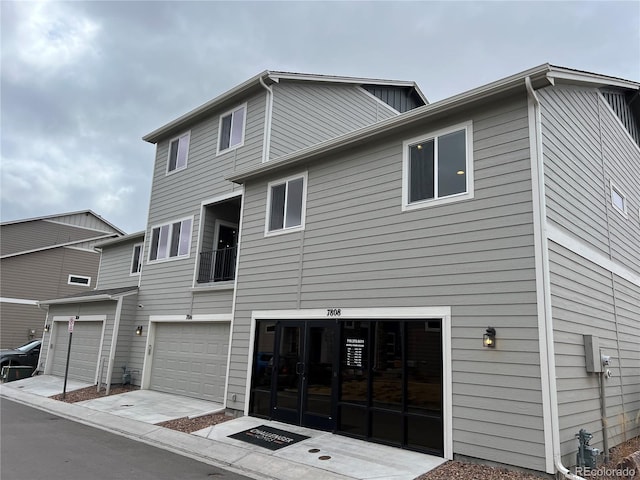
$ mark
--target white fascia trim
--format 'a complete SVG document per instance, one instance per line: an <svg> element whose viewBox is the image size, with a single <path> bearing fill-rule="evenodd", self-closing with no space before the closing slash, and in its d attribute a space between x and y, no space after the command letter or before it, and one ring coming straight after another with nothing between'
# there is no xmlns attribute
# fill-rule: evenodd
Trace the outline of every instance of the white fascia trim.
<svg viewBox="0 0 640 480"><path fill-rule="evenodd" d="M201 203L201 207L209 206L214 204L219 203L232 198L238 197L243 195L244 187L242 187L238 190L236 190L207 199L203 200Z"/></svg>
<svg viewBox="0 0 640 480"><path fill-rule="evenodd" d="M335 312L335 308L288 310L256 311L252 312L251 321L249 353L247 369L247 380L245 394L244 414L248 416L252 367L253 363L255 326L257 320L318 319L332 320L353 319L389 319L393 320L438 318L442 319L443 401L443 413L444 459L453 460L452 398L451 317L451 306L434 306L432 307L377 308L340 308L340 316L331 316L330 311Z"/></svg>
<svg viewBox="0 0 640 480"><path fill-rule="evenodd" d="M358 84L357 89L375 101L380 105L384 107L396 115L400 115L400 112L365 89L360 85L359 86Z"/></svg>
<svg viewBox="0 0 640 480"><path fill-rule="evenodd" d="M636 286L640 287L640 275L634 272L630 269L616 262L569 234L565 232L553 224L547 223L546 227L548 239L566 248L576 254L628 281Z"/></svg>
<svg viewBox="0 0 640 480"><path fill-rule="evenodd" d="M39 302L35 300L21 299L5 297L0 297L0 302L3 303L20 304L27 305L31 305L38 306Z"/></svg>
<svg viewBox="0 0 640 480"><path fill-rule="evenodd" d="M298 73L275 72L271 71L269 73L269 77L275 81L279 81L280 79L289 80L302 80L320 82L351 84L369 84L389 86L412 87L416 86L415 82L411 81L390 80L355 77L346 77L326 75L318 75Z"/></svg>
<svg viewBox="0 0 640 480"><path fill-rule="evenodd" d="M88 253L95 254L99 254L99 253L96 249L92 248L87 248L71 246L66 246L62 248L64 248L72 250L81 251Z"/></svg>
<svg viewBox="0 0 640 480"><path fill-rule="evenodd" d="M579 82L583 84L587 83L595 85L602 85L618 87L636 90L640 89L640 85L634 82L614 78L590 73L582 73L563 70L558 70L551 66L551 70L546 75L549 80L552 81L556 79L568 81Z"/></svg>
<svg viewBox="0 0 640 480"><path fill-rule="evenodd" d="M230 322L232 319L232 313L227 314L204 314L194 315L189 319L187 319L187 314L183 315L153 315L149 316L149 321L153 323L161 323L174 322L184 323L199 322Z"/></svg>
<svg viewBox="0 0 640 480"><path fill-rule="evenodd" d="M50 245L45 247L18 252L13 253L0 256L1 259L8 258L42 251L51 250L56 248L67 247L77 244L81 243L97 241L102 239L106 239L111 238L117 234L113 233L109 235L104 235L96 237L87 238L55 245ZM91 253L97 253L96 251Z"/></svg>
<svg viewBox="0 0 640 480"><path fill-rule="evenodd" d="M544 228L546 212L545 199L540 109L538 99L528 78L527 80L528 96L528 116L532 187L532 195L535 271L537 307L538 335L539 346L544 440L546 473L555 474L554 453L554 434L553 409L551 405L551 389L555 387L555 376L552 371L549 361L551 355L548 350L548 335L554 333L546 331L549 327L547 320L547 305L550 301L549 291L546 289L548 276L548 247Z"/></svg>

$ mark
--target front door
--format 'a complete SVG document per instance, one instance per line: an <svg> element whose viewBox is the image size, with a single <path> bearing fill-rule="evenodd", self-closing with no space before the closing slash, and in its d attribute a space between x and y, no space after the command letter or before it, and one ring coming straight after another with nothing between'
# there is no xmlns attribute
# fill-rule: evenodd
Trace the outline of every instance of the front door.
<svg viewBox="0 0 640 480"><path fill-rule="evenodd" d="M338 377L337 372L338 364L337 345L338 337L337 323L328 321L281 321L276 324L275 350L273 359L272 392L272 418L283 422L326 430L335 430L336 391Z"/></svg>

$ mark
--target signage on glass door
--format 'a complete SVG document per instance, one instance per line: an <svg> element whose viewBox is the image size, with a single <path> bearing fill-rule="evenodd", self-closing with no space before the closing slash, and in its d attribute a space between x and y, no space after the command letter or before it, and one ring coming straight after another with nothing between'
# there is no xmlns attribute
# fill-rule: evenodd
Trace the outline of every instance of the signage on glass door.
<svg viewBox="0 0 640 480"><path fill-rule="evenodd" d="M346 338L346 362L348 367L353 367L362 368L363 364L362 363L363 351L365 344L365 340L357 338Z"/></svg>

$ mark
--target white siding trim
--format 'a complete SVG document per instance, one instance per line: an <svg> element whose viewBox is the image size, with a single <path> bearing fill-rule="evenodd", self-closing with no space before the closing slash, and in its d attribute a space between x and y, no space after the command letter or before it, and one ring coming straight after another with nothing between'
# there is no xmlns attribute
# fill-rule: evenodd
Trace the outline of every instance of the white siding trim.
<svg viewBox="0 0 640 480"><path fill-rule="evenodd" d="M452 370L451 347L451 306L417 307L393 308L340 308L340 317L329 316L328 310L333 310L332 306L322 309L280 310L252 311L251 322L249 353L247 369L247 380L245 394L244 414L248 416L252 367L253 349L256 321L267 319L357 319L388 319L392 320L438 318L442 319L442 327L443 377L442 381L443 397L443 418L444 458L453 460L452 399Z"/></svg>
<svg viewBox="0 0 640 480"><path fill-rule="evenodd" d="M106 394L108 395L110 391L111 381L115 360L115 355L117 347L117 342L121 318L122 309L124 297L119 297L117 303L115 314L114 323L112 335L112 339L109 354L107 371L106 380Z"/></svg>
<svg viewBox="0 0 640 480"><path fill-rule="evenodd" d="M32 305L37 306L39 302L35 300L21 299L4 297L0 297L0 302L5 303L19 304L28 305Z"/></svg>
<svg viewBox="0 0 640 480"><path fill-rule="evenodd" d="M560 229L552 224L547 223L546 227L548 238L558 244L568 249L574 253L607 270L640 287L640 275L634 272L630 269L616 262Z"/></svg>
<svg viewBox="0 0 640 480"><path fill-rule="evenodd" d="M194 315L188 320L185 315L152 315L148 318L150 322L161 323L165 322L180 323L207 322L230 322L232 318L232 314L204 314Z"/></svg>

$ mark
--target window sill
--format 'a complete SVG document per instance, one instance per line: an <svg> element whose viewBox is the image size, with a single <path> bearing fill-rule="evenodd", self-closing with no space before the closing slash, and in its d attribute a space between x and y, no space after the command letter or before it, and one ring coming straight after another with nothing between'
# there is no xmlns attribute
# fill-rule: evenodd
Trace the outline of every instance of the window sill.
<svg viewBox="0 0 640 480"><path fill-rule="evenodd" d="M219 282L204 284L201 286L192 287L191 290L192 293L198 293L214 291L220 291L233 290L235 287L235 281L225 281L223 282Z"/></svg>

